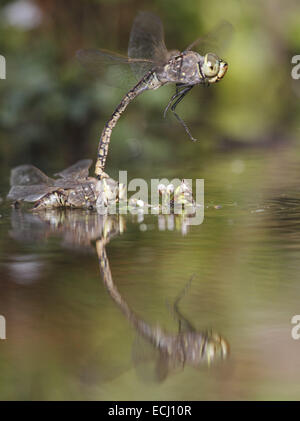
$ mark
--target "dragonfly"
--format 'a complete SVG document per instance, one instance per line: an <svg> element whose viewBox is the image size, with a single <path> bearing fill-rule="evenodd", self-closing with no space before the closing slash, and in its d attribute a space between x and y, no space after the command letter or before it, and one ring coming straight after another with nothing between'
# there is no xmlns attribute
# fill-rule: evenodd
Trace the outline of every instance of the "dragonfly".
<svg viewBox="0 0 300 421"><path fill-rule="evenodd" d="M95 173L98 179L108 176L104 171L112 132L121 116L129 104L140 94L148 90L155 90L169 83L176 84L176 91L165 108L164 117L170 108L175 117L184 128L189 137L194 141L196 140L192 135L187 125L175 111L176 107L193 87L197 85L209 86L221 80L227 72L228 64L213 51L220 40L224 41L229 40L232 33L232 26L227 22L223 22L210 34L196 40L183 51L175 50L168 51L165 44L163 26L159 17L149 12L140 12L136 17L133 23L130 35L128 50L128 57L113 53L106 50L82 49L77 52L77 57L82 64L93 72L110 65L129 65L139 80L137 84L127 92L106 123L100 136ZM212 51L207 51L202 55L192 49L202 45L211 46Z"/></svg>
<svg viewBox="0 0 300 421"><path fill-rule="evenodd" d="M35 202L34 206L32 210L34 211L53 208L82 208L92 210L96 206L98 197L103 193L103 186L98 183L102 183L94 177L89 177L89 169L92 163L91 159L84 159L54 175L59 177L56 179L49 177L36 167L32 165L21 165L12 169L10 180L11 188L7 196L8 199L18 203L20 201ZM106 179L111 189L117 189L117 183L111 179ZM110 182L115 183L112 187Z"/></svg>

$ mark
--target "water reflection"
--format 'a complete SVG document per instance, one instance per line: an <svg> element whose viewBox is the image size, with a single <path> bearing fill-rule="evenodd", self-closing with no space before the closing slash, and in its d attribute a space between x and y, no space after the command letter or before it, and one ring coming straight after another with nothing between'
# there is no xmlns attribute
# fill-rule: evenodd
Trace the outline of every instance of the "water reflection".
<svg viewBox="0 0 300 421"><path fill-rule="evenodd" d="M37 281L40 277L42 272L45 270L44 263L41 262L38 255L29 255L25 254L23 255L15 255L12 257L10 262L6 264L7 268L8 268L8 272L17 284L24 285L28 285Z"/></svg>
<svg viewBox="0 0 300 421"><path fill-rule="evenodd" d="M110 238L96 240L96 247L99 260L99 266L105 286L116 304L119 306L123 313L131 324L136 330L138 334L148 342L158 351L156 367L156 379L161 381L166 378L168 373L187 364L196 367L205 362L209 364L219 359L223 359L227 357L229 350L228 344L224 338L216 332L211 331L203 332L197 332L192 325L182 314L179 309L179 302L182 297L182 294L176 299L173 308L178 319L179 327L177 335L166 332L159 326L151 326L133 311L119 292L113 280L105 247Z"/></svg>
<svg viewBox="0 0 300 421"><path fill-rule="evenodd" d="M96 247L101 275L106 288L115 303L135 330L139 338L134 345L133 360L139 374L143 374L143 362L149 358L154 360L154 372L152 378L160 382L177 369L183 369L186 364L195 368L204 363L209 365L227 357L229 352L229 346L226 340L218 333L212 330L202 331L197 331L181 311L179 305L187 290L187 287L180 293L171 307L178 322L178 333L172 333L165 331L160 325L152 326L133 311L119 291L113 279L105 246L115 237L122 234L126 228L125 218L120 215L101 215L84 211L49 210L35 214L25 213L20 209L13 209L12 214L12 229L9 234L15 239L21 241L43 241L54 235L58 235L63 238L63 247L92 251ZM162 215L158 220L158 229L179 229L185 224L180 215L168 215L164 225L162 221ZM138 218L140 224L146 226L142 218ZM148 351L145 351L145 343L149 346ZM174 221L169 221L172 216Z"/></svg>

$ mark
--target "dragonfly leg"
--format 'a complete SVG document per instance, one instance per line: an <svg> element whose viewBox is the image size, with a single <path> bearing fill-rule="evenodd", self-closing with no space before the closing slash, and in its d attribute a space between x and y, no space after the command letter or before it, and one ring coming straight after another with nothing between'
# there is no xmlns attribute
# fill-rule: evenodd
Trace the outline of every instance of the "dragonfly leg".
<svg viewBox="0 0 300 421"><path fill-rule="evenodd" d="M171 106L173 101L178 97L179 97L185 88L191 85L177 84L176 85L176 90L175 94L171 97L164 111L163 117L166 118L166 114ZM182 88L181 90L179 89Z"/></svg>
<svg viewBox="0 0 300 421"><path fill-rule="evenodd" d="M184 128L186 132L191 139L192 141L196 141L197 139L194 138L191 133L188 127L184 121L175 111L176 107L185 96L193 87L193 85L191 85L187 87L180 91L180 95L178 99L175 101L171 107L171 110L174 114L176 118L179 122Z"/></svg>
<svg viewBox="0 0 300 421"><path fill-rule="evenodd" d="M188 291L194 278L194 274L189 280L183 289L179 294L175 300L173 307L174 311L174 315L175 315L178 321L179 332L184 331L182 330L189 331L195 331L194 327L187 319L182 313L179 308L179 304L182 299L183 298L184 298Z"/></svg>
<svg viewBox="0 0 300 421"><path fill-rule="evenodd" d="M170 99L164 111L163 116L165 119L166 117L166 115L169 109L172 104L172 102L180 95L180 91L179 94L177 89L176 87L176 92Z"/></svg>

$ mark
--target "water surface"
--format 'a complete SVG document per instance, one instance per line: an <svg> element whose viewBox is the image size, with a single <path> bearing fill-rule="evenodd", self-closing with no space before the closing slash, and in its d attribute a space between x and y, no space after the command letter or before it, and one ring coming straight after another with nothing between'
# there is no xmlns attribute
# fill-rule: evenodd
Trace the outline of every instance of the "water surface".
<svg viewBox="0 0 300 421"><path fill-rule="evenodd" d="M60 215L35 216L24 209L15 211L4 200L0 205L0 282L1 286L0 313L6 317L7 339L0 341L0 399L51 399L99 400L136 399L200 400L223 399L298 399L300 391L300 342L291 338L291 317L300 313L300 154L293 145L276 149L253 152L248 150L214 156L204 161L189 162L186 169L177 167L156 171L155 177L205 178L205 218L203 224L182 230L180 222L149 215L142 218L125 217L115 225L109 222L111 233L100 247L105 246L113 283L128 308L148 326L161 329L171 335L178 335L179 321L174 308L174 301L193 278L179 304L180 312L198 333L216 332L230 345L230 353L222 358L206 358L196 367L187 363L167 366L155 346L140 336L138 330L110 294L101 276L96 246L105 234L99 224L98 216L90 212L73 212L72 216ZM4 185L0 192L3 199L9 187Z"/></svg>

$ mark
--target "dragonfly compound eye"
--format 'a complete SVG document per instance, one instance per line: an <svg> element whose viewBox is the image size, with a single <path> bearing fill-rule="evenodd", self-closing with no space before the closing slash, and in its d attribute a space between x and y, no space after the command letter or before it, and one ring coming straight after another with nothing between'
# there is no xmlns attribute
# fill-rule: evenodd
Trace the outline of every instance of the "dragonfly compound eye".
<svg viewBox="0 0 300 421"><path fill-rule="evenodd" d="M214 77L218 74L220 67L220 61L216 55L211 53L207 53L204 58L204 62L202 68L202 70L205 76L209 78Z"/></svg>

